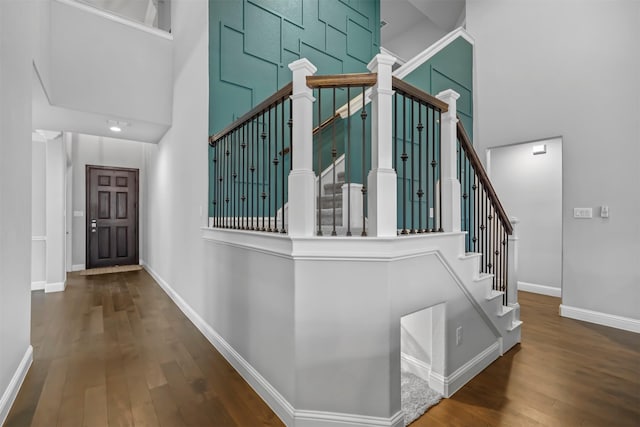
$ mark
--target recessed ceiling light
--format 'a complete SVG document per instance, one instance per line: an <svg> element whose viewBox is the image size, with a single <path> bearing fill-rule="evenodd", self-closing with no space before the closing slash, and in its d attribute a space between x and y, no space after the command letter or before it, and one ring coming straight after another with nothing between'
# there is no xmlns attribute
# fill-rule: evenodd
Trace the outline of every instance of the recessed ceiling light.
<svg viewBox="0 0 640 427"><path fill-rule="evenodd" d="M120 127L116 125L113 125L108 128L113 132L120 132L122 131L121 127Z"/></svg>
<svg viewBox="0 0 640 427"><path fill-rule="evenodd" d="M129 126L129 123L124 121L118 121L109 119L108 121L107 119L107 124L110 131L117 133L121 132L125 127Z"/></svg>
<svg viewBox="0 0 640 427"><path fill-rule="evenodd" d="M545 154L547 150L546 149L546 144L542 144L540 145L535 145L533 146L532 151L533 155Z"/></svg>

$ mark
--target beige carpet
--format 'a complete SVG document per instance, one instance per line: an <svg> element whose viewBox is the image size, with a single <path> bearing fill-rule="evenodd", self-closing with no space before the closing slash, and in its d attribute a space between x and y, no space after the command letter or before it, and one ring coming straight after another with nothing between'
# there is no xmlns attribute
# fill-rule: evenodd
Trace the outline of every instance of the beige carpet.
<svg viewBox="0 0 640 427"><path fill-rule="evenodd" d="M138 265L126 265L122 266L117 266L97 268L89 269L81 271L80 275L86 276L93 275L106 274L113 273L117 273L142 270L142 266Z"/></svg>

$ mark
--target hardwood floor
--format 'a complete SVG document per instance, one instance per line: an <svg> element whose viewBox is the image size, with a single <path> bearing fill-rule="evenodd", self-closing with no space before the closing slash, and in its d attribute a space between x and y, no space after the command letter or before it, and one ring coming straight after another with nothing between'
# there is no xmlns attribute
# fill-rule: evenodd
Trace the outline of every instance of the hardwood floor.
<svg viewBox="0 0 640 427"><path fill-rule="evenodd" d="M67 290L61 293L32 292L32 343L34 347L34 361L8 417L5 427L142 426L178 427L183 426L283 426L282 422L199 332L145 271L90 276L69 275Z"/></svg>
<svg viewBox="0 0 640 427"><path fill-rule="evenodd" d="M521 343L495 362L449 399L444 399L414 423L411 427L438 426L544 426L563 427L584 426L605 427L640 426L640 335L588 323L560 317L558 311L560 299L520 291L521 317L524 322Z"/></svg>
<svg viewBox="0 0 640 427"><path fill-rule="evenodd" d="M5 427L50 426L156 426L169 427L192 426L279 426L283 425L268 407L187 319L145 271L95 276L70 275L65 293L46 294L34 291L32 298L32 343L34 347L34 362L6 422ZM558 317L559 299L521 292L522 317L524 321L523 342L494 363L451 398L445 399L415 422L412 427L435 426L608 426L640 426L640 335Z"/></svg>

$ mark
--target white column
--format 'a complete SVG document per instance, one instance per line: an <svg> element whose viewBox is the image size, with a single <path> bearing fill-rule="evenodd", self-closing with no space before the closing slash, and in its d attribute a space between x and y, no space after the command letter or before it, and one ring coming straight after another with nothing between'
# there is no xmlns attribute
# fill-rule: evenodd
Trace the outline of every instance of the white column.
<svg viewBox="0 0 640 427"><path fill-rule="evenodd" d="M293 237L306 237L313 236L315 224L315 175L312 168L313 158L313 105L314 99L312 90L306 85L306 77L314 74L318 70L305 58L292 62L289 66L293 74L292 105L292 169L289 175L288 216L288 234Z"/></svg>
<svg viewBox="0 0 640 427"><path fill-rule="evenodd" d="M516 319L519 319L519 307L517 291L518 293L518 255L519 237L517 233L517 225L520 221L516 218L511 216L510 221L513 228L513 232L508 239L508 271L507 294L507 301L508 305L516 308Z"/></svg>
<svg viewBox="0 0 640 427"><path fill-rule="evenodd" d="M444 231L449 232L461 232L460 194L460 184L457 178L457 165L456 161L457 139L457 133L456 129L457 123L456 102L460 95L450 89L439 93L436 97L442 101L448 104L448 111L441 116L441 149L440 182L442 198L442 217L440 220Z"/></svg>
<svg viewBox="0 0 640 427"><path fill-rule="evenodd" d="M368 228L370 236L384 237L397 236L397 180L396 173L392 167L392 107L394 91L392 89L392 67L397 58L383 54L377 54L367 66L370 71L378 74L377 83L372 89L371 98L372 123L371 140L371 170L368 176Z"/></svg>

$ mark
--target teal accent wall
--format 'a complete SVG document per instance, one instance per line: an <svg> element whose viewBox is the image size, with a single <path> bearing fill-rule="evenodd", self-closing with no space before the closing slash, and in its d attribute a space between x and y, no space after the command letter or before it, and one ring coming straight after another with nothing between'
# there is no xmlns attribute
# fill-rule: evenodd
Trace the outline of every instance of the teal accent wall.
<svg viewBox="0 0 640 427"><path fill-rule="evenodd" d="M447 89L452 89L460 94L457 104L458 113L470 138L473 138L473 47L465 38L459 37L441 51L403 79L409 83L435 96L440 92Z"/></svg>
<svg viewBox="0 0 640 427"><path fill-rule="evenodd" d="M318 68L317 75L368 72L366 65L379 52L380 38L380 13L379 0L209 0L209 133L213 134L219 131L292 80L288 64L300 58L307 58ZM338 106L342 105L346 99L344 91L338 91ZM212 200L212 169L210 166L209 179L209 199ZM323 117L330 114L328 101L323 107ZM213 151L209 148L209 162L212 163Z"/></svg>
<svg viewBox="0 0 640 427"><path fill-rule="evenodd" d="M447 89L452 89L461 95L457 102L457 113L470 137L473 138L473 46L463 38L459 37L441 51L404 78L405 81L435 96L440 92ZM410 228L411 220L411 206L412 194L419 188L416 170L421 167L423 171L427 170L431 171L431 167L426 160L421 160L421 165L416 164L413 171L408 164L408 172L403 186L401 157L402 148L398 147L395 154L395 161L398 168L398 228L402 229L405 224ZM414 196L413 209L414 218L422 217L422 225L432 229L437 226L429 216L429 206L434 206L434 195L431 187L427 187L421 203ZM405 147L410 159L418 153L418 145L416 141L411 139L411 130L410 123L406 122L405 129L407 141ZM402 133L403 129L398 130L398 140L401 144L405 144ZM462 222L466 222L466 211L462 211ZM423 174L423 185L426 180L431 178L430 173L428 177ZM440 157L437 148L433 157ZM436 176L439 176L439 164L436 168ZM428 135L430 141L434 140L433 135ZM418 118L414 117L414 125L418 122ZM403 217L402 205L406 206ZM433 124L433 116L428 122ZM439 135L435 134L435 139L439 140ZM464 163L462 168L469 167ZM473 213L473 205L470 212ZM415 219L417 225L419 220Z"/></svg>
<svg viewBox="0 0 640 427"><path fill-rule="evenodd" d="M318 69L317 75L360 72L367 72L366 65L379 51L379 0L209 0L209 52L210 97L209 108L209 134L219 131L290 81L292 76L287 64L303 57L309 59Z"/></svg>

